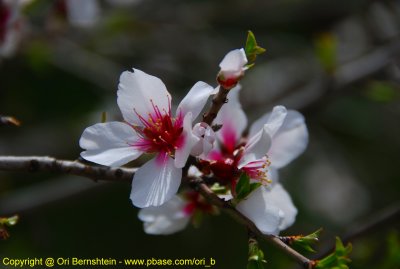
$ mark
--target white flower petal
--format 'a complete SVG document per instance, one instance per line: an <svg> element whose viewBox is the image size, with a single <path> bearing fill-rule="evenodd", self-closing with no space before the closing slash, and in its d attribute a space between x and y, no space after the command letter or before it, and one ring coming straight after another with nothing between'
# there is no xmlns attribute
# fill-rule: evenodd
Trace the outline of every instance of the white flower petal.
<svg viewBox="0 0 400 269"><path fill-rule="evenodd" d="M258 160L261 159L266 156L267 153L271 145L271 138L267 131L266 132L266 128L264 128L250 138L246 145L243 153L243 157L241 159L239 163L239 168L242 167L248 163L252 161Z"/></svg>
<svg viewBox="0 0 400 269"><path fill-rule="evenodd" d="M182 174L182 168L176 168L174 164L174 160L166 154L161 154L144 164L135 174L132 183L132 188L130 198L135 206L142 208L152 206L159 206L161 205L173 197L176 193L180 185Z"/></svg>
<svg viewBox="0 0 400 269"><path fill-rule="evenodd" d="M199 115L206 103L209 97L214 90L211 86L204 82L199 81L195 84L181 102L178 107L177 112L178 113L182 112L184 116L189 112L191 112L194 120Z"/></svg>
<svg viewBox="0 0 400 269"><path fill-rule="evenodd" d="M216 124L221 124L222 128L217 132L217 136L224 145L228 147L234 147L240 139L243 132L247 125L247 118L243 110L239 101L239 94L241 87L239 84L230 91L228 98L228 103L224 104L222 107L213 123Z"/></svg>
<svg viewBox="0 0 400 269"><path fill-rule="evenodd" d="M147 234L160 235L167 235L175 233L185 229L188 224L190 220L190 217L185 217L177 219L171 219L165 216L161 216L154 222L148 222L144 223L144 229Z"/></svg>
<svg viewBox="0 0 400 269"><path fill-rule="evenodd" d="M219 65L221 69L221 72L234 72L232 73L238 72L239 74L242 72L244 65L246 65L248 61L245 52L243 48L241 49L236 49L231 51L227 54L225 56Z"/></svg>
<svg viewBox="0 0 400 269"><path fill-rule="evenodd" d="M267 178L271 180L272 182L271 184L273 185L279 181L279 175L278 170L273 167L268 167L267 170L268 168L267 174Z"/></svg>
<svg viewBox="0 0 400 269"><path fill-rule="evenodd" d="M266 126L267 126L267 130L270 135L272 138L282 125L287 115L287 111L285 107L283 106L275 106L272 111L272 112L266 114L254 122L250 128L249 135L250 138L260 130Z"/></svg>
<svg viewBox="0 0 400 269"><path fill-rule="evenodd" d="M185 115L185 117L183 121L183 130L181 135L185 138L183 138L183 143L180 147L175 150L175 165L178 169L184 167L192 149L193 145L199 141L199 140L200 139L193 135L192 130L192 115L190 111L189 113Z"/></svg>
<svg viewBox="0 0 400 269"><path fill-rule="evenodd" d="M171 234L182 230L186 227L190 220L190 216L184 213L185 201L181 198L176 195L161 206L144 208L140 210L138 216L140 220L144 222L144 228L145 232L149 234L164 235Z"/></svg>
<svg viewBox="0 0 400 269"><path fill-rule="evenodd" d="M187 173L188 177L199 177L203 176L203 173L201 172L200 171L196 166L192 165L189 168Z"/></svg>
<svg viewBox="0 0 400 269"><path fill-rule="evenodd" d="M282 221L279 226L279 230L283 230L287 228L292 225L295 221L297 213L297 208L295 207L289 194L283 187L280 183L271 185L271 188L267 188L267 191L264 196L267 202L267 203L280 209L283 213L283 217Z"/></svg>
<svg viewBox="0 0 400 269"><path fill-rule="evenodd" d="M209 125L203 122L201 122L196 124L193 128L193 133L199 140L193 146L191 151L191 155L195 156L199 156L201 155L205 156L210 152L214 145L216 136L215 133Z"/></svg>
<svg viewBox="0 0 400 269"><path fill-rule="evenodd" d="M85 129L79 141L80 147L87 150L81 153L81 157L89 161L108 166L119 166L128 163L143 154L132 146L137 140L139 138L133 128L127 124L119 122L108 122L106 123L102 123L96 124Z"/></svg>
<svg viewBox="0 0 400 269"><path fill-rule="evenodd" d="M141 126L142 124L136 112L147 120L149 113L153 115L154 113L154 109L153 105L158 107L159 111L163 113L169 111L171 102L171 97L164 84L159 78L149 75L137 69L132 69L135 71L133 72L126 71L121 74L117 93L118 97L117 102L124 118L127 122Z"/></svg>
<svg viewBox="0 0 400 269"><path fill-rule="evenodd" d="M262 186L254 191L245 199L240 202L236 207L236 209L252 221L262 233L267 234L275 234L275 235L279 233L279 227L281 224L283 219L282 212L279 208L270 204L268 200L267 190Z"/></svg>
<svg viewBox="0 0 400 269"><path fill-rule="evenodd" d="M278 168L285 166L298 156L303 153L307 146L308 142L308 131L305 122L304 118L298 111L289 110L284 122L278 131L274 136L272 140L272 145L268 152L268 156L270 156L271 166Z"/></svg>

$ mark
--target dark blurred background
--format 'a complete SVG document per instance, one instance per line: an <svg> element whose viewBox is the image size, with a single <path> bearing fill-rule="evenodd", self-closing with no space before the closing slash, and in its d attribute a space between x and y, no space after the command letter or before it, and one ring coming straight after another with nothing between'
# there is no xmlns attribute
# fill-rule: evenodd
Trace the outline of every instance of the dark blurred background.
<svg viewBox="0 0 400 269"><path fill-rule="evenodd" d="M202 80L214 85L219 63L228 50L244 46L247 30L253 30L260 45L267 49L242 81L241 100L251 122L278 104L301 111L306 117L310 134L309 147L303 155L281 171L280 177L299 210L297 222L283 234L306 234L323 227L324 231L319 246L322 251L332 246L336 235L342 236L366 223L376 220L390 208L398 208L400 184L400 1L289 0L249 1L174 0L170 1L136 0L80 1L82 6L74 10L68 9L65 2L37 0L25 4L20 16L20 40L16 45L15 52L0 59L0 114L16 116L22 123L21 128L0 126L0 155L47 155L63 159L77 159L81 150L77 144L84 128L101 121L102 112L107 112L108 120L120 120L121 116L116 103L116 91L120 73L134 67L161 78L174 97L173 103L177 104L195 82ZM94 182L89 179L63 175L0 172L0 216L20 214L20 222L10 230L11 238L0 242L0 256L25 257L182 258L216 258L217 268L245 268L247 257L247 231L228 216L207 217L200 228L190 228L171 236L147 236L129 199L130 185L122 183ZM354 247L351 268L400 268L400 251L399 218L393 217L381 226L352 240ZM297 264L269 245L261 243L267 260L266 268L291 268Z"/></svg>

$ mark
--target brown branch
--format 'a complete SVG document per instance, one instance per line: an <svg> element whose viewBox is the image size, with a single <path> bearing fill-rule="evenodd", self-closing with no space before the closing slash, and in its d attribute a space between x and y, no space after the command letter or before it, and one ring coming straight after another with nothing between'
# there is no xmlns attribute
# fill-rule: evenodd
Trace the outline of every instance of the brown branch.
<svg viewBox="0 0 400 269"><path fill-rule="evenodd" d="M227 101L227 96L230 90L226 89L221 86L220 86L217 94L215 94L212 100L212 104L208 111L207 112L203 114L203 122L204 122L211 126L211 125L213 121L216 117L221 108Z"/></svg>
<svg viewBox="0 0 400 269"><path fill-rule="evenodd" d="M400 222L400 203L396 203L390 206L375 214L363 221L357 222L351 226L347 233L341 236L343 243L346 244L351 242L357 239L362 237L367 236L376 231L381 231L385 226L387 227L396 222ZM318 253L314 258L320 259L330 253L335 249L331 246L324 246Z"/></svg>
<svg viewBox="0 0 400 269"><path fill-rule="evenodd" d="M130 182L132 179L134 174L137 170L137 168L112 168L105 166L90 164L86 164L78 161L60 160L52 157L26 156L21 157L15 156L0 156L0 170L7 171L45 172L50 172L62 174L71 174L90 178L94 180L123 181Z"/></svg>
<svg viewBox="0 0 400 269"><path fill-rule="evenodd" d="M224 200L219 198L200 178L192 178L190 182L194 189L204 196L210 203L220 208L227 214L238 222L244 226L255 235L259 238L269 242L281 250L289 256L298 262L303 265L304 268L312 268L313 264L313 261L305 257L292 248L281 241L277 236L264 234L256 227L254 223L241 213L234 208L230 203Z"/></svg>

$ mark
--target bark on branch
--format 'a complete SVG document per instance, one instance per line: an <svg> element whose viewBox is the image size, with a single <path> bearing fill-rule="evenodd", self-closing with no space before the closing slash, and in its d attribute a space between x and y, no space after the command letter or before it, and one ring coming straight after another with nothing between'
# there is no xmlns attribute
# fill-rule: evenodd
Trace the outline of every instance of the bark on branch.
<svg viewBox="0 0 400 269"><path fill-rule="evenodd" d="M5 171L14 171L37 172L50 172L62 174L69 174L81 176L93 179L94 180L123 181L130 182L132 179L134 174L137 170L137 168L114 168L91 164L86 164L78 161L60 160L52 157L42 156L25 156L21 157L13 156L0 156L0 170Z"/></svg>

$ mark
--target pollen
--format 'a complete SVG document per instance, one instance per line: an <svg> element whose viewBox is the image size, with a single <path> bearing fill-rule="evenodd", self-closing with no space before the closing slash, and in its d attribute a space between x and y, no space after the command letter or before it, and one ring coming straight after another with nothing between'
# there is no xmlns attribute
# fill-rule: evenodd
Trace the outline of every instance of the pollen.
<svg viewBox="0 0 400 269"><path fill-rule="evenodd" d="M269 160L268 156L266 156L261 159L249 163L241 169L241 170L247 174L248 174L251 179L258 180L261 184L266 185L270 184L273 181L268 178L268 169L267 169L271 164L270 160Z"/></svg>
<svg viewBox="0 0 400 269"><path fill-rule="evenodd" d="M134 111L142 123L142 126L132 126L141 139L132 146L136 147L145 152L152 153L156 153L161 152L166 153L172 157L174 157L176 150L183 144L183 138L182 134L183 130L183 121L181 113L176 117L172 117L170 108L167 112L164 108L161 112L158 106L154 104L153 100L150 100L153 111L152 113L148 113L146 118L141 115L134 109Z"/></svg>

